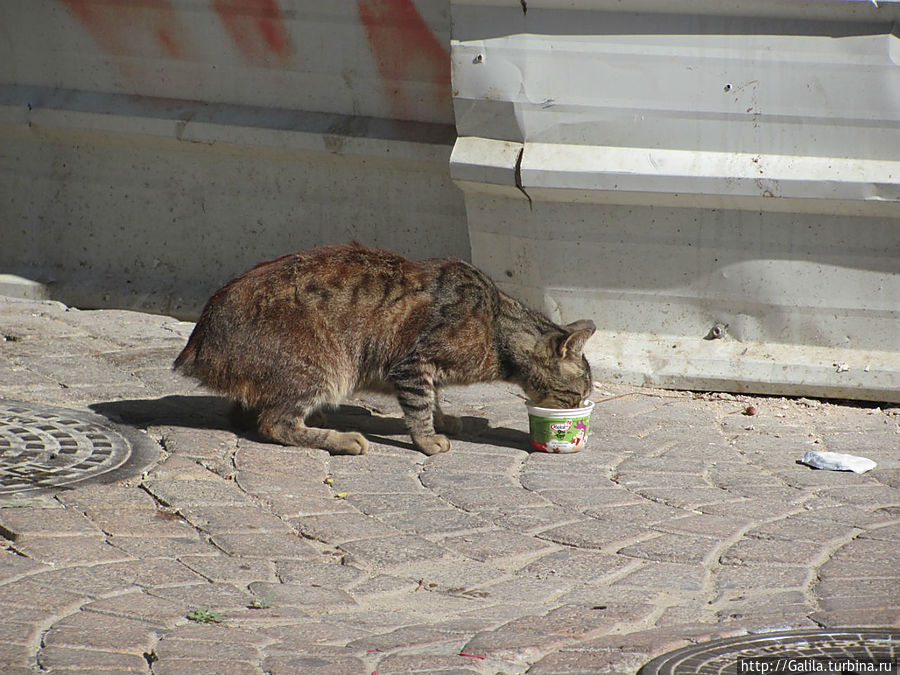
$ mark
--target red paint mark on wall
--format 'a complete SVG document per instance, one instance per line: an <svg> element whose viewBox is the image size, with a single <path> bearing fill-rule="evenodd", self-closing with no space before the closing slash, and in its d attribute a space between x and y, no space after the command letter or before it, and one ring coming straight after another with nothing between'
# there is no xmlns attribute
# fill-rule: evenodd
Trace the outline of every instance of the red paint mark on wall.
<svg viewBox="0 0 900 675"><path fill-rule="evenodd" d="M449 54L420 15L412 0L357 0L360 19L365 28L370 45L396 116L401 118L410 116L412 106L420 96L411 85L423 81L437 85L436 103L443 106L449 100L450 86L450 65Z"/></svg>
<svg viewBox="0 0 900 675"><path fill-rule="evenodd" d="M258 65L268 67L283 64L293 52L292 42L284 24L277 2L273 0L212 0L212 5L225 26L233 42L247 59Z"/></svg>
<svg viewBox="0 0 900 675"><path fill-rule="evenodd" d="M191 52L186 31L169 0L144 0L140 2L126 2L105 0L62 0L104 50L113 55L135 56L164 55L179 59L189 57Z"/></svg>

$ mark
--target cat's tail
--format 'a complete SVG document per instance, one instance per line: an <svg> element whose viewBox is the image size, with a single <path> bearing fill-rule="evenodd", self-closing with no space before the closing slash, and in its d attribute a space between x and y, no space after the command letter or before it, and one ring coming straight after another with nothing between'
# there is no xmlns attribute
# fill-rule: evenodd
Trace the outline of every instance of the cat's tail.
<svg viewBox="0 0 900 675"><path fill-rule="evenodd" d="M196 363L198 347L193 334L185 347L176 358L173 364L173 370L174 370L186 375L192 375Z"/></svg>

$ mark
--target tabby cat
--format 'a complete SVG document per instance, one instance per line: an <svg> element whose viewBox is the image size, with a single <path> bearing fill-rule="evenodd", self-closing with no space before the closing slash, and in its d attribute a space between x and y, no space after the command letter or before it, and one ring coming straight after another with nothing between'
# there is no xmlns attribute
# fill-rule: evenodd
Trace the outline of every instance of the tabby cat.
<svg viewBox="0 0 900 675"><path fill-rule="evenodd" d="M397 254L358 245L330 246L295 253L261 264L229 282L211 297L174 368L234 400L233 413L255 417L261 435L283 444L323 448L333 454L363 454L369 447L363 434L306 426L312 414L336 404L356 389L390 390L397 396L415 447L428 456L449 450L450 440L439 432L453 434L462 430L459 419L443 414L438 404L438 389L445 385L504 380L518 384L535 404L544 407L578 407L593 387L589 365L581 350L596 328L592 321L578 321L562 328L499 290L485 274L466 262L454 259L409 260Z"/></svg>

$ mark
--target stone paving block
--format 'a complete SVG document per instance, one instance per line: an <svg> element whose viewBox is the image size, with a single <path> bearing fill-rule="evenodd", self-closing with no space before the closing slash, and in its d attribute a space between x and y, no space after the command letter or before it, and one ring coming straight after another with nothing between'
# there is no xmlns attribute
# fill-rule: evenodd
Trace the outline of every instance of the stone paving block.
<svg viewBox="0 0 900 675"><path fill-rule="evenodd" d="M327 588L309 584L258 582L252 582L247 586L250 591L261 604L267 604L277 606L301 607L316 613L332 612L358 605L353 597L343 590L332 588Z"/></svg>
<svg viewBox="0 0 900 675"><path fill-rule="evenodd" d="M54 592L60 589L77 589L79 593L95 598L117 592L133 590L135 586L140 587L192 584L204 583L203 579L175 561L153 559L118 563L101 564L90 566L62 568L37 574L29 579L34 583Z"/></svg>
<svg viewBox="0 0 900 675"><path fill-rule="evenodd" d="M818 570L818 575L821 580L864 578L896 578L896 567L891 563L897 559L897 547L896 542L866 539L859 537L845 544L831 555Z"/></svg>
<svg viewBox="0 0 900 675"><path fill-rule="evenodd" d="M872 509L885 506L893 506L900 505L900 495L896 488L885 485L878 485L873 482L869 484L848 482L847 486L822 489L818 493L821 498L832 497L841 504L861 507L865 509ZM849 472L833 472L845 475ZM849 474L858 477L857 474Z"/></svg>
<svg viewBox="0 0 900 675"><path fill-rule="evenodd" d="M748 529L745 536L761 539L770 539L788 541L801 541L818 543L841 539L860 534L862 530L855 527L816 517L813 513L804 512Z"/></svg>
<svg viewBox="0 0 900 675"><path fill-rule="evenodd" d="M232 644L243 643L262 647L272 642L269 638L259 632L234 626L228 623L207 623L185 622L166 634L164 639L177 639L195 641L226 642Z"/></svg>
<svg viewBox="0 0 900 675"><path fill-rule="evenodd" d="M418 491L413 493L356 493L348 494L346 500L358 510L365 514L379 516L384 514L417 512L425 510L431 510L447 508L447 502L430 493ZM335 489L340 492L340 485Z"/></svg>
<svg viewBox="0 0 900 675"><path fill-rule="evenodd" d="M489 583L494 583L506 577L495 566L468 559L460 559L431 562L416 569L410 570L406 577L421 583L424 591L434 587L445 589L453 588L462 589L468 589Z"/></svg>
<svg viewBox="0 0 900 675"><path fill-rule="evenodd" d="M431 675L478 675L485 672L486 662L476 658L453 655L438 655L426 652L422 654L391 654L380 659L377 664L377 674L382 675L407 675L413 673L419 673Z"/></svg>
<svg viewBox="0 0 900 675"><path fill-rule="evenodd" d="M628 471L617 469L612 478L614 482L628 490L634 490L640 488L707 488L712 486L702 475L678 471L674 466L670 472Z"/></svg>
<svg viewBox="0 0 900 675"><path fill-rule="evenodd" d="M494 488L454 488L448 487L440 492L440 496L459 508L469 512L476 512L498 510L507 511L513 509L517 509L548 505L548 501L536 493L528 492L512 486L501 486Z"/></svg>
<svg viewBox="0 0 900 675"><path fill-rule="evenodd" d="M587 549L600 549L611 552L621 543L633 539L641 534L641 530L630 523L611 520L585 519L580 521L545 530L537 534L537 537L563 545Z"/></svg>
<svg viewBox="0 0 900 675"><path fill-rule="evenodd" d="M834 452L865 456L870 458L877 462L889 461L896 458L896 454L892 456L889 449L896 447L898 441L896 423L892 423L886 418L880 416L876 419L873 415L873 426L865 431L858 430L850 431L837 431L823 434L823 443L828 450Z"/></svg>
<svg viewBox="0 0 900 675"><path fill-rule="evenodd" d="M900 489L900 469L896 468L889 469L885 468L876 468L873 473L872 477L880 483L896 489Z"/></svg>
<svg viewBox="0 0 900 675"><path fill-rule="evenodd" d="M262 664L263 670L269 675L334 675L369 672L366 663L354 655L336 654L309 654L299 653L295 654L274 655L267 657Z"/></svg>
<svg viewBox="0 0 900 675"><path fill-rule="evenodd" d="M752 520L748 518L729 517L698 514L669 519L652 525L651 529L663 532L676 534L681 533L692 535L723 539L733 535L752 524Z"/></svg>
<svg viewBox="0 0 900 675"><path fill-rule="evenodd" d="M529 668L528 675L596 675L600 673L607 675L632 675L645 663L650 660L647 653L635 653L624 651L593 651L569 650L563 649L546 655Z"/></svg>
<svg viewBox="0 0 900 675"><path fill-rule="evenodd" d="M119 617L113 622L109 618L93 612L77 612L55 623L44 636L43 643L45 647L58 647L87 648L140 656L144 653L151 651L157 639L157 635L151 625L140 621Z"/></svg>
<svg viewBox="0 0 900 675"><path fill-rule="evenodd" d="M543 489L538 493L549 502L576 511L584 512L590 510L608 507L618 507L633 504L637 504L645 501L640 495L619 487L603 487L605 488L561 489Z"/></svg>
<svg viewBox="0 0 900 675"><path fill-rule="evenodd" d="M573 637L562 635L554 635L542 633L537 622L538 617L524 617L495 630L479 632L464 645L463 651L490 659L523 663L536 660L549 651L555 651L575 641Z"/></svg>
<svg viewBox="0 0 900 675"><path fill-rule="evenodd" d="M827 600L832 603L842 600L851 599L851 603L846 601L845 606L850 607L853 599L872 598L866 601L866 606L877 607L883 607L900 606L900 568L897 568L894 578L873 578L841 579L821 580L813 586L813 593L822 600Z"/></svg>
<svg viewBox="0 0 900 675"><path fill-rule="evenodd" d="M780 499L776 501L762 498L747 498L739 497L732 500L718 503L699 505L696 510L706 514L717 515L728 517L746 517L756 520L767 520L771 518L787 516L800 510L797 501ZM808 497L807 493L797 490L796 495L798 500Z"/></svg>
<svg viewBox="0 0 900 675"><path fill-rule="evenodd" d="M634 489L636 493L650 500L664 503L668 505L683 509L691 509L704 510L700 507L736 500L734 493L718 487L657 488L653 487L641 487Z"/></svg>
<svg viewBox="0 0 900 675"><path fill-rule="evenodd" d="M824 543L806 542L799 541L788 543L779 540L744 538L725 549L720 558L720 562L725 565L764 564L776 564L800 566L811 566L813 561L821 554L824 548Z"/></svg>
<svg viewBox="0 0 900 675"><path fill-rule="evenodd" d="M145 591L152 596L176 603L187 605L191 610L200 609L223 612L239 608L244 608L252 604L254 597L250 594L229 583L208 582L203 584L187 586L157 587Z"/></svg>
<svg viewBox="0 0 900 675"><path fill-rule="evenodd" d="M715 538L681 534L662 534L657 537L653 537L619 549L618 553L634 558L640 558L661 562L702 564L719 549L719 540Z"/></svg>
<svg viewBox="0 0 900 675"><path fill-rule="evenodd" d="M561 578L547 578L523 577L518 575L511 578L503 579L490 583L482 583L474 585L474 589L482 593L484 598L491 601L504 603L508 600L515 598L537 603L548 603L551 599L555 602L558 597L579 585L572 580Z"/></svg>
<svg viewBox="0 0 900 675"><path fill-rule="evenodd" d="M27 645L37 642L42 630L39 622L26 622L19 620L6 620L0 627L0 643L11 643ZM14 618L19 619L18 614Z"/></svg>
<svg viewBox="0 0 900 675"><path fill-rule="evenodd" d="M882 527L873 528L863 532L858 537L864 540L874 540L891 541L896 542L900 541L900 522Z"/></svg>
<svg viewBox="0 0 900 675"><path fill-rule="evenodd" d="M283 518L290 519L295 519L313 516L357 512L345 499L337 498L333 495L324 496L274 495L261 495L259 498L261 505Z"/></svg>
<svg viewBox="0 0 900 675"><path fill-rule="evenodd" d="M20 578L49 568L46 564L35 561L4 549L0 549L0 585L15 581Z"/></svg>
<svg viewBox="0 0 900 675"><path fill-rule="evenodd" d="M224 555L208 556L185 555L178 558L179 562L210 581L243 584L253 581L276 581L275 565L274 561L260 559L232 557Z"/></svg>
<svg viewBox="0 0 900 675"><path fill-rule="evenodd" d="M533 660L549 650L561 648L567 644L609 631L617 621L602 610L594 610L583 607L564 606L549 612L543 616L525 616L510 622L494 630L480 632L464 645L464 652L500 659Z"/></svg>
<svg viewBox="0 0 900 675"><path fill-rule="evenodd" d="M263 675L263 672L258 665L245 661L224 661L218 657L209 660L175 659L157 662L153 667L153 675Z"/></svg>
<svg viewBox="0 0 900 675"><path fill-rule="evenodd" d="M729 489L744 488L748 486L757 486L764 487L769 486L778 480L773 474L759 467L742 462L725 461L727 462L718 462L713 466L709 467L706 474L709 481L713 486Z"/></svg>
<svg viewBox="0 0 900 675"><path fill-rule="evenodd" d="M63 508L43 508L22 507L18 508L0 508L0 535L15 542L25 537L40 537L63 536L70 537L75 535L99 537L103 537L103 533L82 513L75 510Z"/></svg>
<svg viewBox="0 0 900 675"><path fill-rule="evenodd" d="M880 529L887 525L897 524L900 520L900 506L879 507L874 509L862 508L855 506L829 506L817 507L814 499L809 501L810 513L821 518L863 529Z"/></svg>
<svg viewBox="0 0 900 675"><path fill-rule="evenodd" d="M167 558L174 559L184 555L200 555L213 556L220 555L221 551L213 545L198 536L195 530L185 536L173 537L113 536L109 538L110 545L134 558Z"/></svg>
<svg viewBox="0 0 900 675"><path fill-rule="evenodd" d="M591 583L595 583L623 573L626 569L641 565L628 557L614 554L568 548L544 554L517 571L520 576L532 576L538 578L558 577Z"/></svg>
<svg viewBox="0 0 900 675"><path fill-rule="evenodd" d="M304 498L317 497L321 498L332 497L335 491L324 483L324 468L321 477L313 477L301 474L285 473L263 473L246 470L239 470L236 475L236 481L240 488L248 493L259 497L272 496L287 498L296 497Z"/></svg>
<svg viewBox="0 0 900 675"><path fill-rule="evenodd" d="M159 509L154 505L147 507L133 507L108 509L92 508L89 512L91 521L104 532L109 535L129 537L141 536L146 537L196 537L196 533L193 527L180 516L167 510Z"/></svg>
<svg viewBox="0 0 900 675"><path fill-rule="evenodd" d="M94 612L109 617L122 617L139 621L145 623L158 630L170 630L183 621L189 609L186 604L167 600L151 596L144 592L135 591L112 597L93 601L83 606L81 611Z"/></svg>
<svg viewBox="0 0 900 675"><path fill-rule="evenodd" d="M31 647L24 644L10 642L8 643L0 643L0 662L4 667L4 673L9 668L28 668L33 672L34 659Z"/></svg>
<svg viewBox="0 0 900 675"><path fill-rule="evenodd" d="M97 358L66 355L62 356L45 356L21 358L17 361L29 370L46 376L61 384L66 388L77 386L111 385L116 386L129 381L130 377L127 373L116 367ZM131 385L133 389L138 391L142 389L139 382L132 380Z"/></svg>
<svg viewBox="0 0 900 675"><path fill-rule="evenodd" d="M377 516L379 521L397 530L413 534L434 536L483 529L489 526L488 520L451 508L413 510L404 512L382 513Z"/></svg>
<svg viewBox="0 0 900 675"><path fill-rule="evenodd" d="M137 347L138 348L117 349L100 353L98 357L112 364L129 372L151 368L165 367L171 371L171 365L178 353L178 349L170 347L153 347L149 348Z"/></svg>
<svg viewBox="0 0 900 675"><path fill-rule="evenodd" d="M370 652L384 652L413 647L422 647L446 643L458 644L457 651L465 641L460 635L439 630L427 625L415 625L399 628L384 634L368 636L348 642L347 647L351 649Z"/></svg>
<svg viewBox="0 0 900 675"><path fill-rule="evenodd" d="M28 578L3 586L0 596L0 615L13 616L21 616L21 610L26 610L32 609L45 611L49 614L59 614L77 607L86 602L90 596L79 587L71 588L67 587L47 586L38 583Z"/></svg>
<svg viewBox="0 0 900 675"><path fill-rule="evenodd" d="M218 641L163 638L155 647L153 651L160 661L164 663L170 661L217 661L223 665L237 661L252 663L259 661L261 652L252 644L242 643L230 643L224 633ZM219 673L219 667L210 673Z"/></svg>
<svg viewBox="0 0 900 675"><path fill-rule="evenodd" d="M679 518L696 512L685 510L641 498L633 503L589 508L584 511L585 515L605 521L616 521L638 523L645 527L668 521L674 518Z"/></svg>
<svg viewBox="0 0 900 675"><path fill-rule="evenodd" d="M89 515L93 510L156 509L156 502L150 495L141 490L115 485L87 485L78 487L78 489L56 495L57 500L71 509L85 512Z"/></svg>
<svg viewBox="0 0 900 675"><path fill-rule="evenodd" d="M344 645L370 633L362 630L357 626L350 626L339 620L334 620L328 616L323 616L300 621L286 625L261 626L253 631L254 635L267 639L273 650L284 652L294 649L303 649L305 645Z"/></svg>
<svg viewBox="0 0 900 675"><path fill-rule="evenodd" d="M147 660L141 655L130 653L123 653L117 650L86 649L74 646L61 647L57 646L49 646L42 649L39 654L38 659L41 668L55 673L60 672L82 672L86 674L101 673L146 673L148 668Z"/></svg>
<svg viewBox="0 0 900 675"><path fill-rule="evenodd" d="M345 542L371 538L399 536L401 532L395 528L389 526L372 517L356 512L346 512L348 513L330 514L302 517L294 523L297 528L304 536L331 544L341 544Z"/></svg>
<svg viewBox="0 0 900 675"><path fill-rule="evenodd" d="M749 589L764 590L768 589L801 590L808 584L811 573L810 569L803 567L788 567L754 565L743 567L716 567L713 572L712 581L714 586L717 590L732 589Z"/></svg>
<svg viewBox="0 0 900 675"><path fill-rule="evenodd" d="M461 556L484 562L489 561L493 562L501 559L531 556L558 548L546 541L504 530L494 530L492 531L474 532L458 536L444 538L439 541L441 545Z"/></svg>
<svg viewBox="0 0 900 675"><path fill-rule="evenodd" d="M450 555L447 549L416 535L402 535L358 540L346 543L341 546L349 555L348 562L363 569L376 571L398 567L404 567L420 563L425 560L432 561L441 559Z"/></svg>
<svg viewBox="0 0 900 675"><path fill-rule="evenodd" d="M349 589L350 595L361 604L367 601L371 602L375 598L391 595L404 595L419 589L419 583L409 578L403 578L390 575L380 574L363 581Z"/></svg>
<svg viewBox="0 0 900 675"><path fill-rule="evenodd" d="M478 515L501 527L525 534L533 534L548 529L553 526L558 526L585 519L581 513L573 509L566 508L553 504L542 506L486 512L482 512Z"/></svg>
<svg viewBox="0 0 900 675"><path fill-rule="evenodd" d="M769 614L776 610L782 611L786 608L799 606L807 613L813 609L813 602L805 592L797 590L779 590L768 593L762 593L754 589L734 589L722 591L710 606L723 616L728 616L731 611L730 618L740 618L747 614ZM753 610L763 610L762 612Z"/></svg>
<svg viewBox="0 0 900 675"><path fill-rule="evenodd" d="M326 476L325 459L328 455L324 451L296 448L288 448L277 444L251 441L243 438L238 438L234 462L237 469L265 475L284 474L307 480L314 483L321 483Z"/></svg>
<svg viewBox="0 0 900 675"><path fill-rule="evenodd" d="M289 533L293 531L288 524L276 516L255 505L226 506L221 505L215 506L187 506L179 509L179 513L195 527L210 534L230 533L235 534L280 533Z"/></svg>
<svg viewBox="0 0 900 675"><path fill-rule="evenodd" d="M233 483L221 479L215 480L201 480L153 479L144 482L144 487L157 499L166 506L178 509L190 507L209 506L225 506L252 505L250 498Z"/></svg>
<svg viewBox="0 0 900 675"><path fill-rule="evenodd" d="M885 627L900 628L900 608L894 607L885 609L879 608L840 608L827 611L818 611L810 614L810 618L817 624L826 628L833 628L851 626L881 628Z"/></svg>
<svg viewBox="0 0 900 675"><path fill-rule="evenodd" d="M596 467L593 471L583 470L576 472L565 471L566 467L555 467L543 466L533 470L527 465L519 475L519 482L526 489L535 491L552 490L594 490L621 489L618 485Z"/></svg>
<svg viewBox="0 0 900 675"><path fill-rule="evenodd" d="M71 537L55 536L28 536L12 544L11 548L19 553L32 559L54 565L90 564L96 562L112 562L125 560L130 557L122 551L111 546L106 541L91 534Z"/></svg>
<svg viewBox="0 0 900 675"><path fill-rule="evenodd" d="M367 578L366 572L348 565L342 564L338 561L327 562L319 560L279 560L276 564L278 578L285 583L295 583L316 584L328 587L347 588Z"/></svg>
<svg viewBox="0 0 900 675"><path fill-rule="evenodd" d="M426 488L440 494L447 491L454 491L462 489L474 489L479 488L486 489L510 487L518 487L518 481L514 476L504 473L495 473L491 472L479 473L461 468L455 471L439 468L434 463L425 466L420 476L420 482Z"/></svg>
<svg viewBox="0 0 900 675"><path fill-rule="evenodd" d="M238 557L273 559L318 558L322 555L307 542L298 535L291 533L237 534L228 533L213 535L212 540L215 545L230 555Z"/></svg>
<svg viewBox="0 0 900 675"><path fill-rule="evenodd" d="M616 580L613 585L620 586L628 586L658 590L685 591L702 591L709 572L701 565L650 561L645 563L639 568Z"/></svg>

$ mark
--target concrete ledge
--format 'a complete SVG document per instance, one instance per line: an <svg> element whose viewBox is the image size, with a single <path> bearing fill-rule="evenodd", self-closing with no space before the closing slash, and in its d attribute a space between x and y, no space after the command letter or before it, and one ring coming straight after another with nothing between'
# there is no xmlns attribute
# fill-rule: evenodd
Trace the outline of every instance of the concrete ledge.
<svg viewBox="0 0 900 675"><path fill-rule="evenodd" d="M45 284L12 274L0 274L0 296L4 296L18 299L35 300L44 300L50 298L50 294Z"/></svg>

